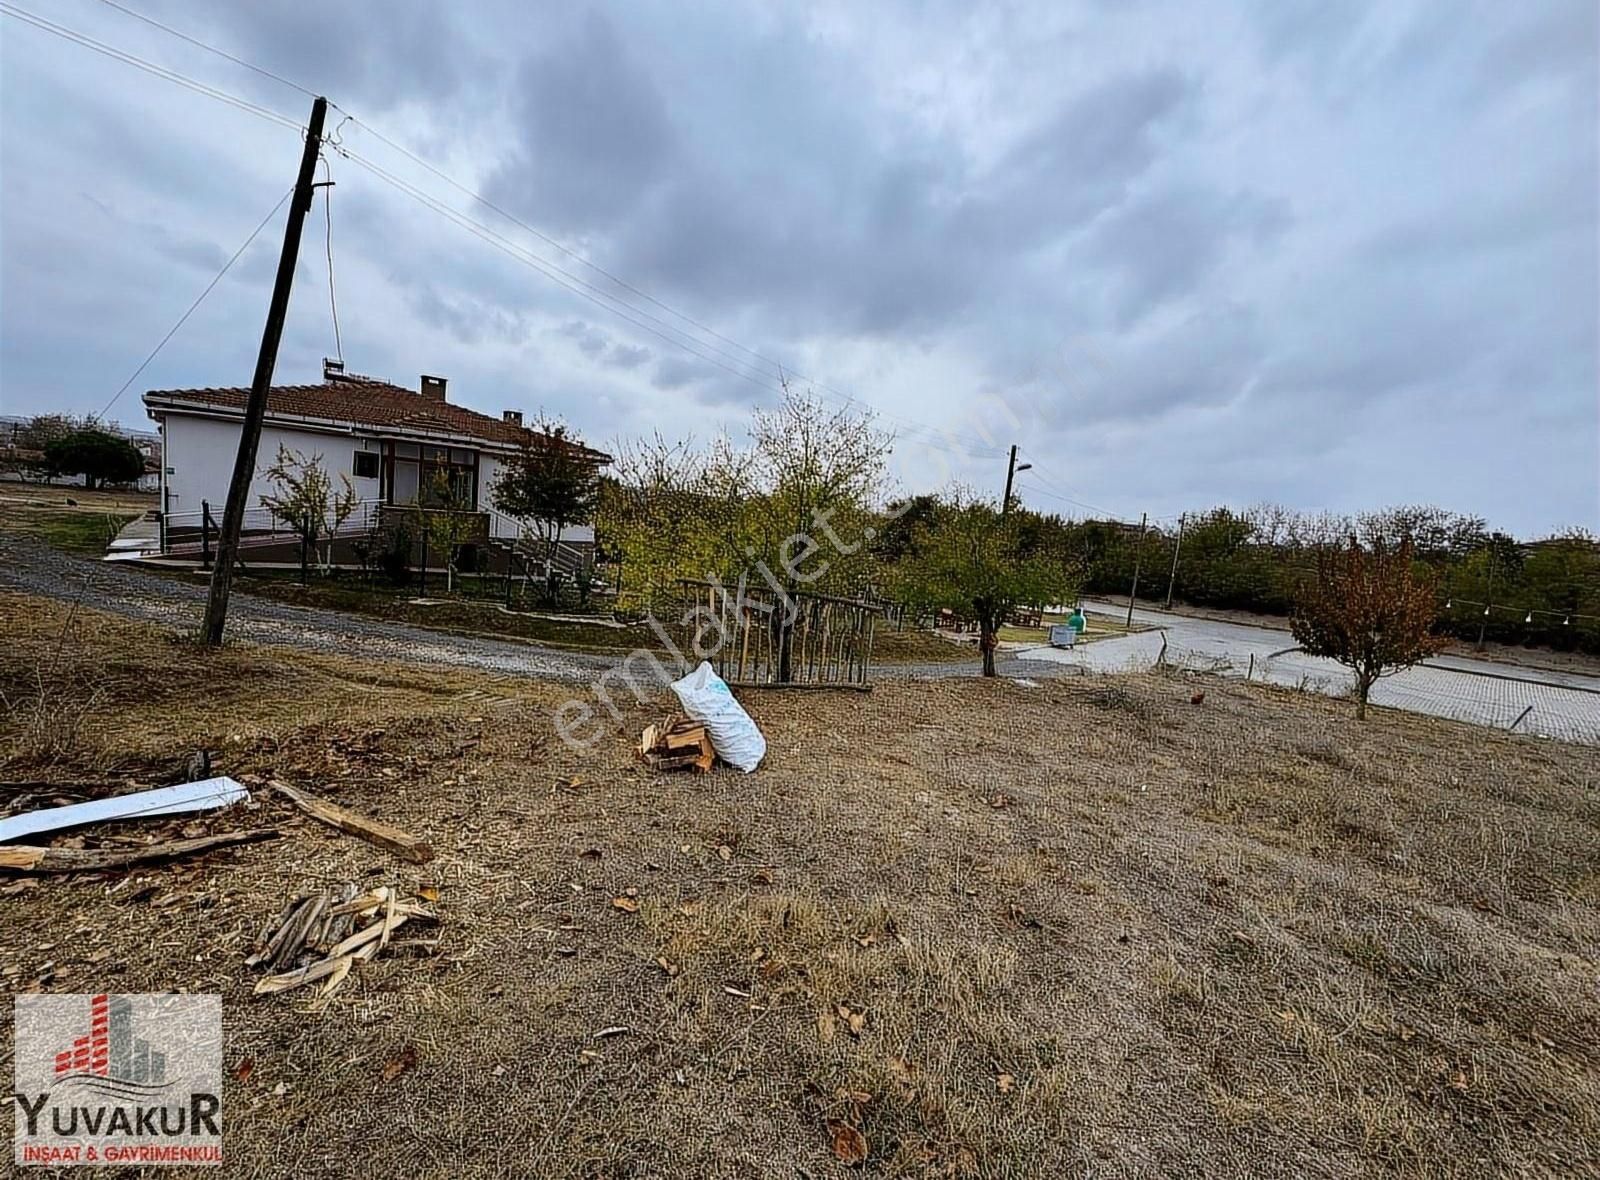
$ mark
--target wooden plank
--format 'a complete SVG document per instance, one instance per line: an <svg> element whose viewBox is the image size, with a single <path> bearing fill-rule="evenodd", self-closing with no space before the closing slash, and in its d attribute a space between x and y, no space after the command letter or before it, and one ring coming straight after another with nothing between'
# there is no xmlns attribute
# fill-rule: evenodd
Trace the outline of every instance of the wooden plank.
<svg viewBox="0 0 1600 1180"><path fill-rule="evenodd" d="M16 845L0 846L0 868L23 872L60 873L105 871L149 862L195 855L220 848L278 838L282 834L274 829L258 829L129 848L88 850Z"/></svg>
<svg viewBox="0 0 1600 1180"><path fill-rule="evenodd" d="M426 842L388 824L359 815L344 808L307 794L278 780L269 780L269 786L294 803L299 809L313 818L348 834L355 835L412 863L425 863L433 858L433 850Z"/></svg>
<svg viewBox="0 0 1600 1180"><path fill-rule="evenodd" d="M283 974L268 976L258 981L253 990L254 994L274 994L308 984L338 973L348 972L350 963L349 958L329 958L310 964L303 968Z"/></svg>

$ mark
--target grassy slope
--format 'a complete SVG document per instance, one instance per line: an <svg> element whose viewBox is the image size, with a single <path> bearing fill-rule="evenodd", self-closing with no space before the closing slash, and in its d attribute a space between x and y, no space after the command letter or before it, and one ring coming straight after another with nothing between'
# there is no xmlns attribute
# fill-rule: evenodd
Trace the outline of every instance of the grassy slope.
<svg viewBox="0 0 1600 1180"><path fill-rule="evenodd" d="M205 827L278 822L288 839L139 874L141 885L106 896L107 882L59 880L5 899L0 968L14 988L222 991L229 1067L251 1058L250 1077L225 1082L235 1174L329 1171L374 1176L600 1175L835 1176L827 1124L858 1121L870 1145L867 1175L1205 1174L1209 1176L1581 1174L1600 1139L1600 1008L1593 988L1600 935L1600 784L1593 752L1386 711L1357 728L1342 703L1254 685L1186 681L1162 677L1085 678L1026 689L1003 681L887 685L868 696L759 694L749 702L771 745L758 774L650 777L629 756L630 737L660 706L631 709L590 754L570 752L550 732L555 686L235 647L204 657L148 628L82 611L55 657L65 613L54 604L0 597L15 642L0 651L0 688L12 703L0 740L0 778L96 779L112 768L161 782L197 744L215 749L226 773L282 775L431 838L440 859L420 870L287 814L276 802ZM322 1015L290 996L252 998L247 944L290 892L350 880L441 884L442 953L369 963ZM22 745L77 721L76 748L42 762ZM71 688L31 727L29 694L42 666L48 691ZM382 1072L409 1044L419 1064L393 1083ZM631 887L641 908L627 915L609 903ZM854 1036L838 1010L866 1015Z"/></svg>

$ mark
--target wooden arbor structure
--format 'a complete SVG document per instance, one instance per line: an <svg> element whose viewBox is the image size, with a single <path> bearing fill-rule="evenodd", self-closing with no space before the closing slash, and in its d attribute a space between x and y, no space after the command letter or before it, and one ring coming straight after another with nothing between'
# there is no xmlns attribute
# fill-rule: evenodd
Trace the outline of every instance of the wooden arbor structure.
<svg viewBox="0 0 1600 1180"><path fill-rule="evenodd" d="M768 587L732 589L715 582L685 579L679 582L684 592L684 654L701 653L728 684L739 686L870 689L870 671L875 624L882 607L866 601L807 592L790 592L786 598Z"/></svg>

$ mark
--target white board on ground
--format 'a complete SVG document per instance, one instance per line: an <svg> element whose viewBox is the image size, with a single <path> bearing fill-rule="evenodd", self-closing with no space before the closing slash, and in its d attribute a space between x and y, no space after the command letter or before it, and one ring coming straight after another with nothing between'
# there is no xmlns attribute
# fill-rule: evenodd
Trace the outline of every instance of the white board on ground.
<svg viewBox="0 0 1600 1180"><path fill-rule="evenodd" d="M159 816L215 809L248 799L249 793L244 786L226 775L209 779L87 802L28 812L0 820L0 843L31 835L104 821Z"/></svg>

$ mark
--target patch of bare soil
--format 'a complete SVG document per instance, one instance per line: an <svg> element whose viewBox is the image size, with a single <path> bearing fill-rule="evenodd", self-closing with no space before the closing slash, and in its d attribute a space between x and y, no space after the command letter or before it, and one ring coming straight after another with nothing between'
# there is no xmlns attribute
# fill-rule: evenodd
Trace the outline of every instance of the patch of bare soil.
<svg viewBox="0 0 1600 1180"><path fill-rule="evenodd" d="M165 783L198 746L237 778L274 775L429 839L438 859L413 867L257 792L253 810L203 819L206 831L272 824L285 838L131 873L0 882L0 970L11 991L209 991L224 995L229 1174L418 1176L1445 1176L1594 1174L1600 1134L1600 773L1590 751L1383 710L1358 727L1341 701L1230 681L1167 676L1082 677L1027 688L1004 680L882 684L871 695L754 693L746 703L769 738L769 760L756 774L653 775L632 758L633 742L666 702L631 706L599 749L580 755L554 737L550 715L569 690L243 647L204 657L148 628L82 612L64 633L65 607L0 597L20 638L0 651L0 780ZM395 953L361 965L320 1013L308 992L256 997L244 956L289 896L350 881L437 894L439 951ZM52 644L74 652L91 641L98 660L74 664L79 692L99 692L59 749L22 723Z"/></svg>

